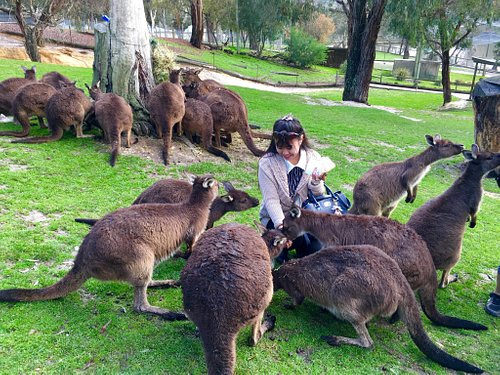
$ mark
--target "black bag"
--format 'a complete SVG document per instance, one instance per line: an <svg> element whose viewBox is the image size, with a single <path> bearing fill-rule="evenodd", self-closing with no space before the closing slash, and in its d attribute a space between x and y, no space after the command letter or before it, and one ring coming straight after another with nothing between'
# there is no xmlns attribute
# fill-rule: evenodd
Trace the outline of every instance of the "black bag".
<svg viewBox="0 0 500 375"><path fill-rule="evenodd" d="M302 208L309 210L313 210L325 213L341 215L342 214L346 214L350 207L351 207L351 203L344 193L340 191L332 192L330 188L325 184L326 194L318 196L314 196L310 189L308 192L308 198L302 203Z"/></svg>

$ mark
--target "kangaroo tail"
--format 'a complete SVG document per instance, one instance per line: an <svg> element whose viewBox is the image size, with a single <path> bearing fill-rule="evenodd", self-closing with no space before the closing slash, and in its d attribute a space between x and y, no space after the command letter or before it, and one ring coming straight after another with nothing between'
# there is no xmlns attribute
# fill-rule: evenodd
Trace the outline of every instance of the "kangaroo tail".
<svg viewBox="0 0 500 375"><path fill-rule="evenodd" d="M77 222L87 224L91 226L92 226L100 219L93 219L79 218L75 218L75 222Z"/></svg>
<svg viewBox="0 0 500 375"><path fill-rule="evenodd" d="M434 361L445 367L459 371L471 373L483 373L483 370L466 362L454 357L438 347L430 340L423 327L419 312L418 306L414 295L409 285L406 282L403 301L398 308L399 315L408 328L411 338L419 349L428 357Z"/></svg>
<svg viewBox="0 0 500 375"><path fill-rule="evenodd" d="M454 317L444 315L439 312L436 307L437 279L433 278L432 282L427 284L419 290L420 302L425 315L434 323L438 325L454 328L460 328L474 330L487 330L487 327L481 324L471 321Z"/></svg>
<svg viewBox="0 0 500 375"><path fill-rule="evenodd" d="M63 134L63 129L59 127L56 126L55 128L51 128L52 133L50 136L38 137L34 137L22 139L14 140L10 142L12 143L24 143L35 144L56 141L62 138Z"/></svg>
<svg viewBox="0 0 500 375"><path fill-rule="evenodd" d="M208 145L206 148L208 152L212 153L214 155L221 157L226 160L226 161L231 162L231 160L227 154L223 151L211 145Z"/></svg>
<svg viewBox="0 0 500 375"><path fill-rule="evenodd" d="M71 292L77 290L89 277L77 267L74 266L68 273L68 274L55 284L46 288L36 289L12 289L0 290L0 301L14 302L19 301L35 301L55 299L65 296Z"/></svg>
<svg viewBox="0 0 500 375"><path fill-rule="evenodd" d="M264 155L266 152L257 148L253 140L252 135L248 126L249 125L247 125L244 130L243 130L239 132L244 142L247 147L254 155L259 157Z"/></svg>
<svg viewBox="0 0 500 375"><path fill-rule="evenodd" d="M219 329L215 334L211 332L206 332L200 329L200 334L203 344L207 365L208 375L225 374L233 374L235 369L236 361L236 334L233 332L223 332L224 330Z"/></svg>
<svg viewBox="0 0 500 375"><path fill-rule="evenodd" d="M111 154L110 158L109 163L112 167L114 167L119 153L121 141L121 136L119 131L115 128L113 128L110 133L111 147Z"/></svg>
<svg viewBox="0 0 500 375"><path fill-rule="evenodd" d="M251 133L253 138L268 139L272 139L272 135L270 134L263 133L259 132L256 132L252 131Z"/></svg>

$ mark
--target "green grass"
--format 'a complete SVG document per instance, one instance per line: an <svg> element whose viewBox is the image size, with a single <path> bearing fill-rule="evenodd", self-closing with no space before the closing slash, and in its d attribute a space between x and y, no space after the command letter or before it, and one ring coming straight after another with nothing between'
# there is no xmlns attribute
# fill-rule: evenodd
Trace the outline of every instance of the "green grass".
<svg viewBox="0 0 500 375"><path fill-rule="evenodd" d="M219 50L197 49L185 44L161 40L176 52L180 58L184 57L209 64L223 70L233 72L244 77L274 84L285 83L289 84L318 82L326 84L332 84L343 77L338 78L338 69L316 65L308 69L299 69L278 64L270 60L258 59L248 55L249 50L242 49L243 54L229 54ZM414 83L410 81L399 81L392 75L392 70L374 69L372 75L372 82L389 84L407 87L413 87ZM450 77L453 91L469 92L472 81L472 75L451 72ZM419 81L419 88L441 90L441 80L440 75L436 81ZM377 51L377 60L391 61L402 56ZM476 78L476 82L482 77L480 73ZM457 85L457 80L462 82Z"/></svg>
<svg viewBox="0 0 500 375"><path fill-rule="evenodd" d="M138 157L121 155L114 169L108 166L108 148L92 139L76 139L69 131L62 140L49 144L31 145L11 144L8 138L0 138L0 288L46 286L60 280L89 228L72 220L76 217L96 217L129 204L154 181L168 176L179 177L182 171L197 173L212 172L220 180L227 179L260 199L257 181L257 157L245 163L208 162L166 167ZM132 312L133 290L128 284L90 280L78 291L58 300L29 303L0 303L0 374L35 373L54 374L86 371L102 374L126 373L206 374L202 345L191 322L169 322ZM468 145L472 143L474 130L472 109L439 112L440 95L370 89L370 103L396 108L401 111L399 115L373 108L318 105L318 99L340 100L341 90L298 95L287 95L233 87L243 97L248 107L250 121L269 131L275 119L291 112L300 119L318 151L336 162L337 168L329 174L327 182L333 188L340 188L351 198L351 189L358 177L375 164L404 159L426 148L424 135L440 133L443 137ZM449 372L428 359L416 348L401 322L391 326L383 319L375 319L368 327L375 344L371 350L354 347L330 347L319 338L324 334L356 335L351 326L334 318L308 301L293 311L282 307L288 298L281 290L275 296L268 310L277 316L277 327L252 348L247 345L251 329L247 328L240 333L237 343L237 374L431 373L444 374ZM434 326L422 315L424 325L431 339L451 354L481 367L489 373L499 373L498 321L484 312L484 304L495 283L491 279L498 264L498 235L500 202L496 185L489 180L484 183L486 192L475 229L466 228L462 258L453 271L459 274L459 282L437 292L438 309L447 314L479 322L490 327L487 332L473 332ZM437 163L421 183L416 202L411 204L400 203L392 217L405 223L413 211L427 200L444 191L458 175L462 156ZM149 299L152 304L175 310L182 309L181 290L150 290ZM186 261L177 259L163 262L155 270L155 278L177 278ZM258 216L258 207L244 213L227 215L221 222L234 221L250 225ZM91 71L60 67L62 72L72 78L90 79ZM26 216L39 211L44 221L30 221ZM18 129L15 124L0 124L1 129ZM40 72L55 67L37 63ZM45 133L36 126L31 131L36 135ZM0 79L8 78L2 68ZM422 120L417 122L400 116Z"/></svg>

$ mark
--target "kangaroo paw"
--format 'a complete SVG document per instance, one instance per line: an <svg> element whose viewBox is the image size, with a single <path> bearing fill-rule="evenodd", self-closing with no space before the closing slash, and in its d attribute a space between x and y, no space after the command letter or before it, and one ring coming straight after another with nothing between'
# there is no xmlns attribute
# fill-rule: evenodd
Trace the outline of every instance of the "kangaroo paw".
<svg viewBox="0 0 500 375"><path fill-rule="evenodd" d="M339 346L342 344L338 339L336 336L321 336L321 339L326 341L329 345L334 346Z"/></svg>
<svg viewBox="0 0 500 375"><path fill-rule="evenodd" d="M184 313L171 312L167 312L160 315L164 319L169 321L186 320L188 319Z"/></svg>

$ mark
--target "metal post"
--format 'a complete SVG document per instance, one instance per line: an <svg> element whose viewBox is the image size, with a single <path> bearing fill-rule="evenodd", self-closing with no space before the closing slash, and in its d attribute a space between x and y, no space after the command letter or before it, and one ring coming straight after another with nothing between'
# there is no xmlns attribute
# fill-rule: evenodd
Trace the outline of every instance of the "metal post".
<svg viewBox="0 0 500 375"><path fill-rule="evenodd" d="M475 82L476 75L478 66L478 62L476 62L475 67L473 78L473 80L471 86L469 97L469 100L473 99L472 98L472 93Z"/></svg>

